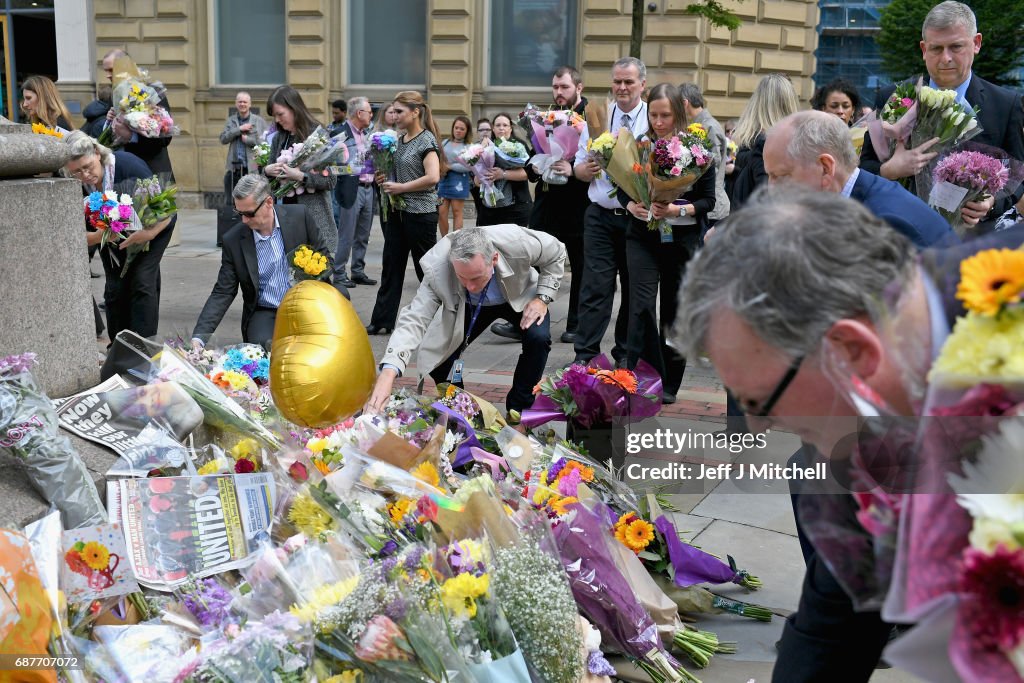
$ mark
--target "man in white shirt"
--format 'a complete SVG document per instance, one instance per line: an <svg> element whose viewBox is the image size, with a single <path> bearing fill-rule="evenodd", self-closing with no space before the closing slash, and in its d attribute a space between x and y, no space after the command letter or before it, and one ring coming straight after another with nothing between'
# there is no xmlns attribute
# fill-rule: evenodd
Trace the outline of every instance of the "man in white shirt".
<svg viewBox="0 0 1024 683"><path fill-rule="evenodd" d="M586 253L579 304L577 333L574 345L577 362L586 362L600 353L600 342L610 322L617 274L622 292L615 330L615 345L610 353L616 361L625 361L628 318L628 275L625 268L625 238L631 217L612 194L614 187L598 164L588 157L587 147L589 132L584 128L574 162L573 176L582 181L591 183L587 194L591 202L584 216L584 247ZM643 62L633 57L623 57L612 66L612 86L614 98L609 110L608 123L611 133L624 127L637 139L648 131L647 105L640 99L646 84L646 68Z"/></svg>

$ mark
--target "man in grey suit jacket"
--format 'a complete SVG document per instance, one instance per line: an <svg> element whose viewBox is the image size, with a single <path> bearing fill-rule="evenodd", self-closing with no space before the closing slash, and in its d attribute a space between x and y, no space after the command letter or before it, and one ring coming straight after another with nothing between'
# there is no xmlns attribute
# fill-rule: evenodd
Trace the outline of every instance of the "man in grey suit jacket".
<svg viewBox="0 0 1024 683"><path fill-rule="evenodd" d="M251 112L251 97L248 92L241 91L236 94L235 103L236 112L229 116L219 137L221 144L229 145L225 169L225 196L229 198L234 186L243 175L257 172L258 168L253 151L255 146L263 140L267 127L266 121L258 115Z"/></svg>
<svg viewBox="0 0 1024 683"><path fill-rule="evenodd" d="M481 228L466 228L449 234L419 260L424 276L413 301L401 311L381 364L382 370L367 405L368 410L379 411L388 400L395 378L405 371L415 349L419 350L417 365L421 378L428 373L436 383L446 381L461 385L461 358L467 346L495 319L516 320L523 331L523 352L518 361L506 403L506 409L521 411L534 403L532 389L542 377L551 345L548 307L559 289L566 257L566 247L550 234L511 225L497 225Z"/></svg>
<svg viewBox="0 0 1024 683"><path fill-rule="evenodd" d="M241 215L241 220L224 235L221 266L216 283L200 314L192 336L194 344L205 344L220 323L241 287L243 298L242 335L245 342L269 346L273 336L277 309L290 286L286 254L304 243L328 258L328 273L331 267L331 258L320 231L301 205L274 205L268 181L263 175L251 174L242 177L232 192L236 212ZM346 289L335 285L344 296L349 297Z"/></svg>

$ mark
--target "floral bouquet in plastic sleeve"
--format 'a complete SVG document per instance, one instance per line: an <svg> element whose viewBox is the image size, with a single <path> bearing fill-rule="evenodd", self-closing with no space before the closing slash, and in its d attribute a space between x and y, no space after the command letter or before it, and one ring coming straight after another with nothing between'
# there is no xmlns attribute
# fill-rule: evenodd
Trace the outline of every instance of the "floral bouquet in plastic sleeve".
<svg viewBox="0 0 1024 683"><path fill-rule="evenodd" d="M487 145L475 143L466 147L459 155L459 160L467 166L472 168L475 176L479 180L481 198L485 206L492 208L510 205L513 201L511 197L506 197L499 187L489 178L488 173L496 165L496 154L494 145Z"/></svg>
<svg viewBox="0 0 1024 683"><path fill-rule="evenodd" d="M966 148L949 154L938 161L933 171L931 188L928 199L928 204L946 218L959 236L964 237L971 228L963 222L961 211L966 204L991 197L997 199L1006 192L1017 188L1024 179L1024 167L1001 150L968 142Z"/></svg>
<svg viewBox="0 0 1024 683"><path fill-rule="evenodd" d="M551 166L558 161L574 159L581 135L586 126L586 120L573 110L552 110L542 112L532 105L528 105L521 120L521 125L531 132L531 141L537 153L530 159L530 163L541 176L543 181L549 184L567 184L568 176L551 172Z"/></svg>
<svg viewBox="0 0 1024 683"><path fill-rule="evenodd" d="M695 182L714 166L714 157L704 127L696 123L690 125L685 131L671 137L654 141L650 151L647 182L650 200L656 202L672 203L692 187ZM648 220L648 229L654 230L665 226L665 220Z"/></svg>
<svg viewBox="0 0 1024 683"><path fill-rule="evenodd" d="M282 150L276 162L285 164L307 174L316 174L329 175L331 167L339 163L344 163L348 157L348 152L344 142L345 136L341 134L331 137L323 127L318 126L304 141ZM291 180L283 181L273 177L271 184L273 196L277 198L315 191L303 185L302 181Z"/></svg>
<svg viewBox="0 0 1024 683"><path fill-rule="evenodd" d="M397 150L398 134L393 130L387 130L373 133L370 138L367 153L377 174L381 174L388 179L393 177L395 170L395 154ZM404 205L404 199L399 195L393 196L381 191L381 218L386 222L388 214L391 210L400 210Z"/></svg>
<svg viewBox="0 0 1024 683"><path fill-rule="evenodd" d="M289 278L293 283L305 280L325 280L331 275L327 268L328 260L326 256L313 250L309 245L304 244L297 247L288 253L286 258L289 265Z"/></svg>
<svg viewBox="0 0 1024 683"><path fill-rule="evenodd" d="M24 467L31 483L45 500L59 509L66 529L102 524L107 517L92 477L67 438L59 433L58 417L52 403L39 386L31 370L36 361L35 354L28 353L0 359L0 448L14 456Z"/></svg>

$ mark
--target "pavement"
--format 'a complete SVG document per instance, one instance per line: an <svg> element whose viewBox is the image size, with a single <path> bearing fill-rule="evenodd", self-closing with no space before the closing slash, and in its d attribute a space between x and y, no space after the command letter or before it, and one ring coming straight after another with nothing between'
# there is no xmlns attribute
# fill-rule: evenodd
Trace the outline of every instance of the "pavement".
<svg viewBox="0 0 1024 683"><path fill-rule="evenodd" d="M796 609L804 570L785 482L753 487L726 481L677 482L657 488L677 511L669 512L683 536L705 550L721 557L732 555L740 566L762 579L765 587L754 593L736 586L716 587L716 592L771 608L778 615L768 624L726 614L699 618L700 628L717 632L722 640L737 641L740 649L735 655L716 655L707 669L695 672L704 683L743 683L752 679L762 683L771 680L776 641L780 638L784 616ZM167 249L162 264L162 297L159 336L187 338L217 276L221 251L215 246L216 214L212 210L181 210L177 225L181 244ZM678 432L709 433L724 428L725 396L721 382L706 362L690 362L676 404L664 407L658 417L658 426ZM519 353L519 346L487 331L468 349L465 358L466 389L502 407ZM0 517L0 521L25 522L42 512L42 505L15 474L15 478L0 477L0 497L13 502ZM572 346L557 341L564 328L567 300L562 298L551 305L553 345L549 360L550 369L570 363L574 356ZM784 463L799 445L797 437L776 431L758 455L763 461ZM212 342L219 346L241 342L241 296L237 297ZM367 255L367 275L380 281L383 236L376 218ZM689 456L645 451L641 457L628 456L626 464L660 468L675 461L697 462ZM76 439L93 474L99 476L113 461L113 454ZM358 285L352 292L352 302L363 322L368 322L378 288ZM880 670L870 680L882 683L910 683L919 679L899 672ZM403 295L403 305L411 300L418 285L410 262ZM376 358L380 358L387 342L386 335L369 337ZM97 300L102 300L103 278L91 280ZM654 490L652 481L634 480L629 483L642 490ZM415 373L412 368L400 384L415 385ZM601 348L611 349L610 332ZM432 386L428 378L425 391Z"/></svg>

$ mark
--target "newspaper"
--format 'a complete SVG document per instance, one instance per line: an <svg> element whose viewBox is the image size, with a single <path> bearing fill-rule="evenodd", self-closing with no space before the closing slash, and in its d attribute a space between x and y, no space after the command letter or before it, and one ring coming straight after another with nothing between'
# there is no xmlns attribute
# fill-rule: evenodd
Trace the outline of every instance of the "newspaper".
<svg viewBox="0 0 1024 683"><path fill-rule="evenodd" d="M245 566L250 555L270 539L275 497L275 487L272 475L265 473L252 474L128 479L108 482L108 508L111 520L119 522L124 531L130 564L138 582L153 589L168 591L194 577L202 577Z"/></svg>
<svg viewBox="0 0 1024 683"><path fill-rule="evenodd" d="M61 427L80 437L100 444L123 456L130 450L147 443L138 436L151 423L155 423L180 442L203 421L203 412L193 398L175 382L164 382L135 387L116 374L102 384L86 392L59 401L58 412Z"/></svg>

